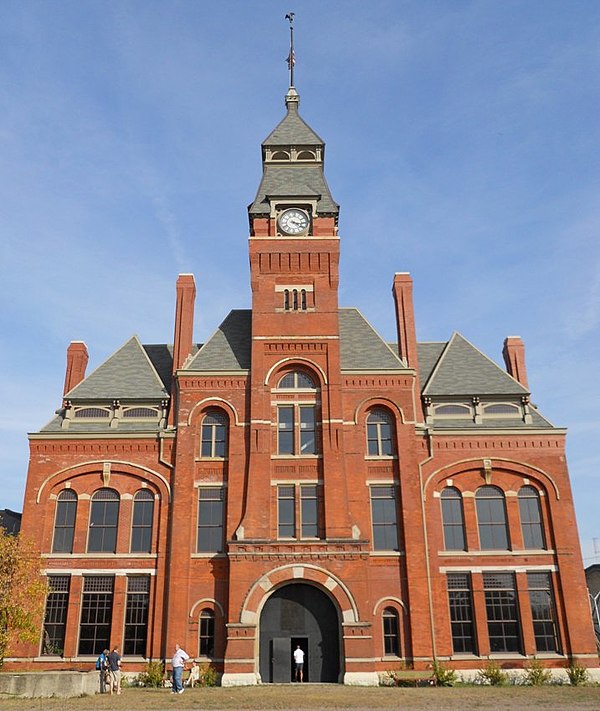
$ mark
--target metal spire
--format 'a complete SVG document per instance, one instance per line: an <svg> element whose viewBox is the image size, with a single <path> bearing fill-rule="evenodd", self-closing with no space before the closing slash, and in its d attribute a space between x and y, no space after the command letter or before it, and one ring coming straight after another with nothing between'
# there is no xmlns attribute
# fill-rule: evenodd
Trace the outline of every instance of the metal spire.
<svg viewBox="0 0 600 711"><path fill-rule="evenodd" d="M290 12L285 15L285 19L289 20L290 32L290 48L288 56L286 60L288 65L289 73L290 88L294 88L294 74L295 56L293 40L293 30L294 12Z"/></svg>

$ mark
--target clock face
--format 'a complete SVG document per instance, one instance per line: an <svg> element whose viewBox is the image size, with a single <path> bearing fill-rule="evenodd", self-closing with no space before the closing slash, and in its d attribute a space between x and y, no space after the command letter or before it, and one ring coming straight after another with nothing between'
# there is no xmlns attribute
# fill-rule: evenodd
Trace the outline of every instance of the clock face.
<svg viewBox="0 0 600 711"><path fill-rule="evenodd" d="M302 233L308 229L309 223L309 216L305 211L297 208L290 208L281 213L278 220L279 227L283 233L290 235L294 235Z"/></svg>

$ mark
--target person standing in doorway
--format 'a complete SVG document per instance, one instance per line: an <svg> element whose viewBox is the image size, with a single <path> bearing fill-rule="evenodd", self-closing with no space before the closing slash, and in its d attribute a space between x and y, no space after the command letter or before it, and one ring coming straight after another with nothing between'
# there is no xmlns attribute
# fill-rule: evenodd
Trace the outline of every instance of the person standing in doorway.
<svg viewBox="0 0 600 711"><path fill-rule="evenodd" d="M191 657L181 648L179 644L175 644L175 651L172 660L173 683L172 688L172 693L177 693L181 694L184 690L182 681L183 673L186 661Z"/></svg>
<svg viewBox="0 0 600 711"><path fill-rule="evenodd" d="M294 650L293 655L295 666L295 682L302 682L303 679L304 652L298 644L296 650Z"/></svg>
<svg viewBox="0 0 600 711"><path fill-rule="evenodd" d="M121 658L118 647L115 646L108 656L108 664L110 676L110 694L116 693L117 694L121 694Z"/></svg>

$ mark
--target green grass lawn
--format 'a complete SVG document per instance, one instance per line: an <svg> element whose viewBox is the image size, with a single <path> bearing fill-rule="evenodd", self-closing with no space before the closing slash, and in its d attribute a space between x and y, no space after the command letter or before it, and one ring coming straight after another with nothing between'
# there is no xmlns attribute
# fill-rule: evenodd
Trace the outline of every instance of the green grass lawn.
<svg viewBox="0 0 600 711"><path fill-rule="evenodd" d="M340 685L269 685L255 687L187 689L183 695L172 695L168 689L125 689L120 696L101 695L71 699L18 699L5 696L0 698L0 710L5 711L88 711L100 709L120 711L151 711L178 709L216 710L221 709L293 710L324 709L395 709L406 711L431 709L435 711L510 711L600 711L600 686L579 687L560 686L532 687L512 687L398 688L376 687L351 687Z"/></svg>

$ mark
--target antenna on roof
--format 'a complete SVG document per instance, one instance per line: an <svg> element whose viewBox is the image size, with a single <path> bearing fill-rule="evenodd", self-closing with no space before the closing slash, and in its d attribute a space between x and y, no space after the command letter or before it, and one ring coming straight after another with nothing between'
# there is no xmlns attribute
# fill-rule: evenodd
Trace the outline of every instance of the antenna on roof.
<svg viewBox="0 0 600 711"><path fill-rule="evenodd" d="M288 67L290 78L290 87L294 87L294 74L295 56L293 40L293 23L295 14L294 12L290 12L285 15L285 19L289 20L290 32L290 48L288 56L286 60Z"/></svg>

